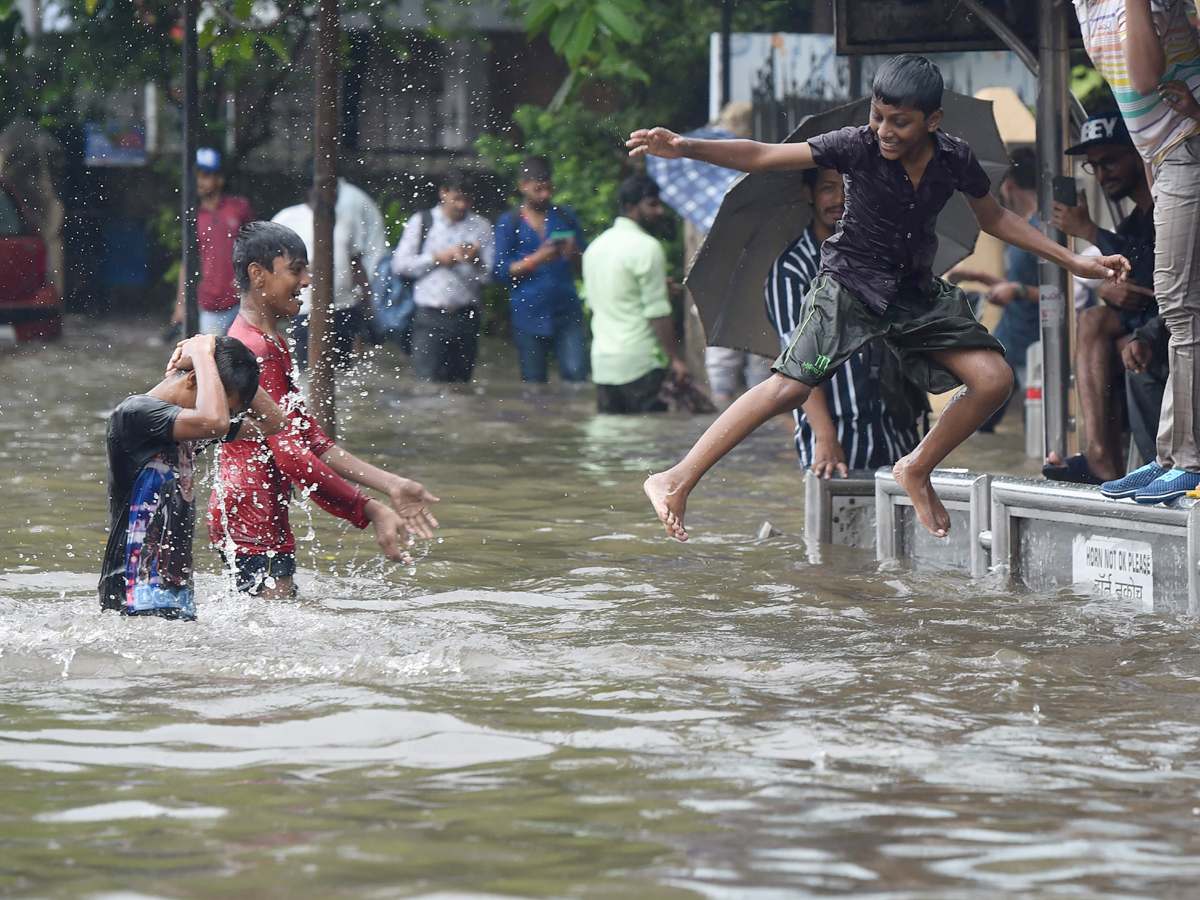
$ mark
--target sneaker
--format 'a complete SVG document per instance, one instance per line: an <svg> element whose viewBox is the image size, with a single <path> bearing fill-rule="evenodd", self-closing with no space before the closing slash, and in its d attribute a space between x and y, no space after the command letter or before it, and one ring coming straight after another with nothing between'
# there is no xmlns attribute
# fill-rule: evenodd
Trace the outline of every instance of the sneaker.
<svg viewBox="0 0 1200 900"><path fill-rule="evenodd" d="M1137 503L1148 504L1161 503L1185 496L1190 491L1200 487L1200 473L1194 473L1179 469L1172 469L1136 493L1133 498Z"/></svg>
<svg viewBox="0 0 1200 900"><path fill-rule="evenodd" d="M1101 495L1111 499L1133 498L1137 492L1164 475L1167 471L1155 463L1151 462L1116 480L1103 483L1100 487Z"/></svg>

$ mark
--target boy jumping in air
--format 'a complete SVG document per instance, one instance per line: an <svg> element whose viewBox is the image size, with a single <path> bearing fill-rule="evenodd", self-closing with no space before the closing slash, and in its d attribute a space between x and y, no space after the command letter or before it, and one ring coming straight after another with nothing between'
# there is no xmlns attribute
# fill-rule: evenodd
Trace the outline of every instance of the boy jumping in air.
<svg viewBox="0 0 1200 900"><path fill-rule="evenodd" d="M307 412L293 377L293 364L287 343L276 327L279 320L299 313L301 292L310 284L306 246L298 234L281 224L258 221L242 227L233 248L234 277L241 295L241 310L229 333L244 343L258 359L262 387L287 413L287 428L265 441L234 441L222 452L218 487L210 499L208 514L210 541L232 558L240 590L270 598L292 595L296 544L289 525L288 502L294 485L323 508L361 529L372 523L383 554L394 561L409 561L400 542L412 543L412 535L431 539L438 524L426 506L439 500L417 482L391 474L354 457L327 437ZM351 482L386 493L396 509L374 500L353 486Z"/></svg>
<svg viewBox="0 0 1200 900"><path fill-rule="evenodd" d="M869 125L841 129L796 144L767 144L746 140L689 140L663 128L634 131L627 142L631 156L687 157L746 172L827 167L841 172L846 182L845 210L836 232L822 247L821 267L805 300L799 328L775 364L772 377L741 396L709 428L679 464L646 480L644 489L670 536L687 541L683 520L688 496L707 470L767 420L800 407L815 387L871 340L882 338L899 358L912 381L937 394L964 385L914 451L894 464L894 477L907 492L923 525L937 537L947 536L951 520L929 481L933 469L1009 398L1013 376L1003 357L1004 347L976 320L965 293L930 272L938 244L934 230L938 214L956 190L963 191L983 231L1053 262L1084 278L1125 280L1130 263L1123 256L1081 257L1056 243L995 201L985 172L967 142L941 132L943 79L935 64L922 57L906 53L884 63L874 77Z"/></svg>

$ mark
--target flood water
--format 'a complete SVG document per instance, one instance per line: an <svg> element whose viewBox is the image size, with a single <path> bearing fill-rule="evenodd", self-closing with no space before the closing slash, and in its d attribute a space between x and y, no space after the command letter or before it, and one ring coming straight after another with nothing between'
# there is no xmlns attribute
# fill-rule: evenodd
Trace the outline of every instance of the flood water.
<svg viewBox="0 0 1200 900"><path fill-rule="evenodd" d="M301 550L298 600L264 602L231 595L198 526L198 623L124 619L98 611L94 588L105 537L104 418L117 401L156 382L167 355L144 326L78 323L60 346L0 353L0 896L35 898L715 898L1186 898L1200 881L1200 655L1195 624L1066 593L1039 597L1003 584L878 565L868 552L824 550L817 562L801 540L802 488L793 452L778 428L767 427L709 475L689 508L690 543L668 543L638 489L645 472L676 460L708 421L683 417L596 417L592 390L522 390L507 350L487 342L476 386L439 393L416 389L402 356L384 350L369 375L342 383L343 441L353 451L423 481L442 496L440 540L420 548L412 569L379 562L371 534L344 529L324 513L292 512ZM1016 437L978 437L951 462L995 471L1024 464ZM758 542L752 535L766 518L785 536Z"/></svg>

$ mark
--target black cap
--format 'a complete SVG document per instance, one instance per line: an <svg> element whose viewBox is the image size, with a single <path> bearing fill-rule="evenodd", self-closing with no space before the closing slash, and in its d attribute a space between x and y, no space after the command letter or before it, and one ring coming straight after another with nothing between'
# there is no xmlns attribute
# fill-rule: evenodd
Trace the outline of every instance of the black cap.
<svg viewBox="0 0 1200 900"><path fill-rule="evenodd" d="M1092 114L1086 120L1080 130L1080 143L1065 150L1066 155L1083 155L1090 147L1102 144L1122 144L1134 148L1134 144L1121 114L1117 111L1105 111Z"/></svg>

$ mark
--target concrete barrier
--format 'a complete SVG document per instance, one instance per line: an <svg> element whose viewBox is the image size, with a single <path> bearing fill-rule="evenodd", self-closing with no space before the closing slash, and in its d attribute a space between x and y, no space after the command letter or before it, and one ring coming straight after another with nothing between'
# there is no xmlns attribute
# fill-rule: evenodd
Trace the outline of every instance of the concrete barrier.
<svg viewBox="0 0 1200 900"><path fill-rule="evenodd" d="M805 471L805 538L816 542L865 549L875 549L876 538L875 475L871 470L851 470L846 478L823 479L809 471Z"/></svg>
<svg viewBox="0 0 1200 900"><path fill-rule="evenodd" d="M1072 586L1137 602L1146 611L1199 613L1200 604L1200 507L1192 500L1176 501L1169 505L1146 505L1106 499L1095 488L1021 478L997 477L991 483L991 547L993 568L1006 573L1036 591Z"/></svg>
<svg viewBox="0 0 1200 900"><path fill-rule="evenodd" d="M878 560L904 558L922 566L936 569L966 571L974 577L982 577L987 573L990 560L990 520L989 487L992 477L955 469L936 470L932 477L933 485L951 517L951 531L947 538L935 538L918 521L908 496L893 478L890 469L881 469L875 473L876 523L876 554Z"/></svg>

